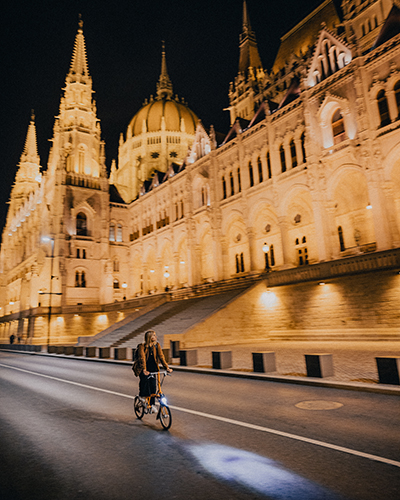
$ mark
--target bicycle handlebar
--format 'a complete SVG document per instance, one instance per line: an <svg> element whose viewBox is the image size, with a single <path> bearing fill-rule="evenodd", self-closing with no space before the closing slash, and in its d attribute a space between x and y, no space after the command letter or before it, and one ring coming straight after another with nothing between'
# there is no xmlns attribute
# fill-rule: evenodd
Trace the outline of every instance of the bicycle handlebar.
<svg viewBox="0 0 400 500"><path fill-rule="evenodd" d="M153 377L154 377L158 374L163 375L170 375L170 373L169 372L165 370L166 371L151 372L150 371L148 376Z"/></svg>

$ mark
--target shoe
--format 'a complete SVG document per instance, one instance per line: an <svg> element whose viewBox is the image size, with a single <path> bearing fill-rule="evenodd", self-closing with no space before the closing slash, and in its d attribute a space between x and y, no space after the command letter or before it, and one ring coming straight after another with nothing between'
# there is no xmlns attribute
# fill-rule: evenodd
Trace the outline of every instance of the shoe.
<svg viewBox="0 0 400 500"><path fill-rule="evenodd" d="M156 405L152 405L151 408L151 413L157 413L158 411L158 407L157 409Z"/></svg>

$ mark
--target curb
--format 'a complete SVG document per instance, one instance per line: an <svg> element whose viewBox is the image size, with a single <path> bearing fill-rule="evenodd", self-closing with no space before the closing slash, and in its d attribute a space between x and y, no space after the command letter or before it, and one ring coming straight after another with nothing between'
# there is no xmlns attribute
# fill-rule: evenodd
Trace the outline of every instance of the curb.
<svg viewBox="0 0 400 500"><path fill-rule="evenodd" d="M267 381L272 382L319 387L373 393L377 393L387 395L400 396L400 386L393 386L386 384L378 384L380 385L333 381L322 380L318 378L308 377L300 377L272 375L250 372L242 372L231 370L218 370L210 368L202 368L191 366L170 365L174 371L178 371L210 375ZM24 354L57 358L96 362L108 363L131 366L133 361L111 359L89 358L78 356L58 354L49 354L45 352L18 351L5 349L1 349L0 351L20 354Z"/></svg>

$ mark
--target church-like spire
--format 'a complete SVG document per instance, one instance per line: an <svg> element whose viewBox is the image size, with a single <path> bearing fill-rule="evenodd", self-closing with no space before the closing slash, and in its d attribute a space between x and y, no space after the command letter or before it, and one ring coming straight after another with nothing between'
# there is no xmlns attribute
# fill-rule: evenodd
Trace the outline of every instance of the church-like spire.
<svg viewBox="0 0 400 500"><path fill-rule="evenodd" d="M251 28L248 12L247 6L247 2L245 1L244 0L243 7L243 33L247 33L252 31Z"/></svg>
<svg viewBox="0 0 400 500"><path fill-rule="evenodd" d="M37 143L36 129L35 122L35 116L32 109L31 119L28 130L24 148L23 152L20 159L21 163L26 162L37 164L41 162L38 154Z"/></svg>
<svg viewBox="0 0 400 500"><path fill-rule="evenodd" d="M262 65L258 50L255 33L252 31L249 18L246 0L243 1L243 30L240 36L240 44L239 73L247 74L251 68L250 72L253 79L257 74L257 70L262 69Z"/></svg>
<svg viewBox="0 0 400 500"><path fill-rule="evenodd" d="M161 72L159 80L157 86L157 99L161 99L165 98L170 100L173 94L172 83L169 77L167 70L166 58L165 49L165 44L163 41L162 48L162 57Z"/></svg>
<svg viewBox="0 0 400 500"><path fill-rule="evenodd" d="M74 82L87 83L90 78L88 69L86 52L84 35L83 34L83 22L80 17L78 31L75 40L72 59L70 69L67 78L67 82Z"/></svg>

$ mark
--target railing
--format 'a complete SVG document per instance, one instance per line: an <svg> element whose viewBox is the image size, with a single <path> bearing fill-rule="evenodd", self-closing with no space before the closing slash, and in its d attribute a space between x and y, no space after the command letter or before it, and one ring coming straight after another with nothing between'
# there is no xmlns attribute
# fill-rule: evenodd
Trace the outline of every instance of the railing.
<svg viewBox="0 0 400 500"><path fill-rule="evenodd" d="M386 251L363 255L332 261L274 272L270 272L267 276L268 286L275 286L299 282L327 279L343 275L358 274L366 272L388 269L400 269L400 248L394 250Z"/></svg>

